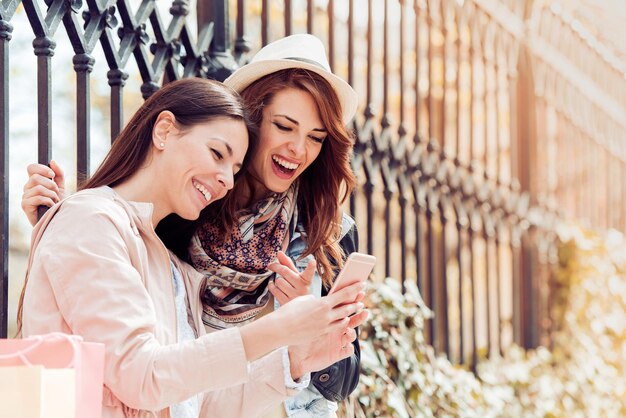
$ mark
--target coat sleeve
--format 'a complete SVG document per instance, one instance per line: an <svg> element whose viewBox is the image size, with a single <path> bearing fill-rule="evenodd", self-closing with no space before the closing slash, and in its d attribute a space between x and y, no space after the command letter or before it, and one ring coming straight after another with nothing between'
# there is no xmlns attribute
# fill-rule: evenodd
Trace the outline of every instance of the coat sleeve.
<svg viewBox="0 0 626 418"><path fill-rule="evenodd" d="M80 335L87 341L105 343L105 360L104 385L124 404L133 409L157 411L201 393L212 392L213 396L222 395L223 404L242 402L247 397L254 401L262 395L277 404L287 395L282 376L283 368L281 358L275 355L248 365L239 329L234 328L201 336L197 339L169 345L161 344L156 337L159 322L173 320L169 318L157 318L153 300L147 292L143 277L131 261L130 252L138 250L132 248L131 230L126 213L111 213L107 210L84 210L68 201L51 222L36 250L36 254L33 264L38 264L39 277L30 277L28 287L37 292L36 286L44 280L48 281L59 311L73 333ZM30 305L29 309L36 317L38 308ZM160 303L170 303L165 296Z"/></svg>
<svg viewBox="0 0 626 418"><path fill-rule="evenodd" d="M312 374L311 379L312 383L325 398L334 401L340 401L347 398L356 388L359 382L360 368L360 347L358 337L359 331L357 327L357 339L353 342L355 354L334 364L327 368ZM350 229L341 240L340 244L346 256L358 250L358 232L356 228L356 224L353 223ZM327 290L323 286L322 293L323 297L327 294Z"/></svg>

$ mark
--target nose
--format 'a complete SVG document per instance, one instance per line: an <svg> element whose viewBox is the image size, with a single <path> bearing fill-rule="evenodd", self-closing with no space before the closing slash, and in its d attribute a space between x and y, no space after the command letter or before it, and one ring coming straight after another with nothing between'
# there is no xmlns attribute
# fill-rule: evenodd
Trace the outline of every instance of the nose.
<svg viewBox="0 0 626 418"><path fill-rule="evenodd" d="M293 138L288 144L288 151L293 154L293 157L300 158L304 155L306 147L306 137L298 135Z"/></svg>
<svg viewBox="0 0 626 418"><path fill-rule="evenodd" d="M219 184L223 186L226 191L232 189L234 185L234 176L232 167L230 167L223 170L222 170L218 173L217 178Z"/></svg>

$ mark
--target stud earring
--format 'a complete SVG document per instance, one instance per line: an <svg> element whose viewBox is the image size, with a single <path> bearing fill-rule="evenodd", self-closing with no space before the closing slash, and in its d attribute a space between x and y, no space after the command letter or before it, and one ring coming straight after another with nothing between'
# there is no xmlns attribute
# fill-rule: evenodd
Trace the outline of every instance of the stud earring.
<svg viewBox="0 0 626 418"><path fill-rule="evenodd" d="M164 142L160 142L159 146L160 146L161 149L163 149L165 145Z"/></svg>

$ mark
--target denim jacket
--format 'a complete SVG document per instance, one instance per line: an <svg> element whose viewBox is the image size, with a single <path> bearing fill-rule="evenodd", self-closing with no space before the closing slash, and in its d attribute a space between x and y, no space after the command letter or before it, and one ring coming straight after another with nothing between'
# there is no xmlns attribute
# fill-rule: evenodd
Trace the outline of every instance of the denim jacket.
<svg viewBox="0 0 626 418"><path fill-rule="evenodd" d="M286 412L288 417L302 418L313 417L317 418L332 417L337 409L336 402L345 399L358 386L360 370L360 347L357 339L353 343L355 350L352 356L338 362L323 370L313 373L311 377L311 384L297 395L286 400L285 405ZM313 257L313 255L298 259L306 251L305 233L302 223L297 223L286 252L300 271L304 270L307 264ZM344 213L342 220L342 225L340 245L346 256L358 249L358 236L354 220ZM319 297L327 295L327 290L323 287L321 278L316 272L312 281L311 290L312 294Z"/></svg>

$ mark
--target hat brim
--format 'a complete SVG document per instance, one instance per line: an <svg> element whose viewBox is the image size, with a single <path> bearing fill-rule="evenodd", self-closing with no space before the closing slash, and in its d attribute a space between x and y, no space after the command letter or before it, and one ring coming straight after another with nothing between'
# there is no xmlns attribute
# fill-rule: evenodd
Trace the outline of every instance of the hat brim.
<svg viewBox="0 0 626 418"><path fill-rule="evenodd" d="M358 97L355 91L349 84L339 77L319 66L310 63L288 59L276 59L272 60L263 60L249 63L238 69L224 81L224 84L232 88L237 92L241 92L252 83L265 76L284 69L299 68L314 72L321 76L329 83L336 93L342 109L343 122L345 126L352 120L356 112L358 105Z"/></svg>

